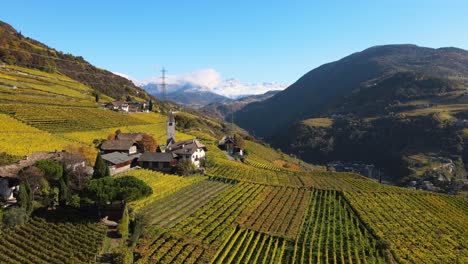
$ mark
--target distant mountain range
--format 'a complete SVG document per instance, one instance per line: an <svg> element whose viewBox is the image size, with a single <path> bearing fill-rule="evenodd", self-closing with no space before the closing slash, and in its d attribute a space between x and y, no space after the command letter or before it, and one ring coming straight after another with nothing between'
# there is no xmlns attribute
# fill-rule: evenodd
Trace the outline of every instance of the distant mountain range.
<svg viewBox="0 0 468 264"><path fill-rule="evenodd" d="M208 87L189 82L184 82L167 84L166 89L166 99L187 106L195 108L200 108L215 103L221 104L235 102L240 99L247 98L239 102L244 105L245 105L251 102L258 101L268 98L275 93L276 90L282 90L286 86L276 83L246 84L234 79L226 79L219 86L208 88ZM145 83L141 83L140 86L149 93L158 98L163 97L160 85L153 82L149 82ZM265 91L267 89L267 94L252 94ZM274 92L270 92L270 89L275 90Z"/></svg>
<svg viewBox="0 0 468 264"><path fill-rule="evenodd" d="M172 101L176 103L195 108L200 108L208 104L215 102L224 102L231 101L231 99L227 97L214 93L202 87L189 84L177 85L171 84L166 87L167 91L166 94L166 99ZM162 98L163 96L162 92L157 84L149 83L141 87L149 93L153 95L158 98Z"/></svg>
<svg viewBox="0 0 468 264"><path fill-rule="evenodd" d="M231 115L235 112L240 110L247 105L251 103L260 102L268 99L277 94L281 92L280 90L275 90L273 91L269 91L263 94L246 96L238 99L225 102L218 102L210 103L199 110L203 112L221 119L226 119L224 120L230 121Z"/></svg>

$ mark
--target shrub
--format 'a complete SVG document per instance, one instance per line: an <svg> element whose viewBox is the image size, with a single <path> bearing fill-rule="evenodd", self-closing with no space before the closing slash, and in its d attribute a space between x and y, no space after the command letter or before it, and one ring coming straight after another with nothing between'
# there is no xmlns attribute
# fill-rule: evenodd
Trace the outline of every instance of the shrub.
<svg viewBox="0 0 468 264"><path fill-rule="evenodd" d="M123 246L118 247L113 250L114 256L113 263L120 264L128 264L133 263L133 250L129 248L128 249L125 245L121 245Z"/></svg>
<svg viewBox="0 0 468 264"><path fill-rule="evenodd" d="M14 207L5 211L3 215L3 223L8 227L13 227L18 225L22 225L27 222L28 218L28 214L25 208L18 207Z"/></svg>
<svg viewBox="0 0 468 264"><path fill-rule="evenodd" d="M150 195L153 193L152 188L143 181L133 176L125 176L114 179L114 182L118 191L117 199L124 200L128 202L140 199Z"/></svg>
<svg viewBox="0 0 468 264"><path fill-rule="evenodd" d="M117 200L124 200L127 202L137 200L152 194L152 190L151 187L141 180L140 180L133 176L123 176L115 179L111 177L106 177L104 178L91 180L86 190L87 197L95 202L99 205L104 205L110 202Z"/></svg>
<svg viewBox="0 0 468 264"><path fill-rule="evenodd" d="M0 166L7 165L14 163L20 160L22 158L19 156L14 156L4 152L1 152L0 155Z"/></svg>
<svg viewBox="0 0 468 264"><path fill-rule="evenodd" d="M56 181L61 179L63 175L63 168L58 162L51 160L40 160L36 162L36 167L40 169L45 175L49 180L56 180Z"/></svg>
<svg viewBox="0 0 468 264"><path fill-rule="evenodd" d="M179 175L185 176L193 174L196 170L197 169L195 165L189 160L179 160L176 167L176 173Z"/></svg>

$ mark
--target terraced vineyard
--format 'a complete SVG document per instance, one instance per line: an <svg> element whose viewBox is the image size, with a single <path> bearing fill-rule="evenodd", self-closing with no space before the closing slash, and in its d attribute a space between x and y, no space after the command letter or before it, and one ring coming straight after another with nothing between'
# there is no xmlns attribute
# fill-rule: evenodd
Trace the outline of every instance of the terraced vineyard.
<svg viewBox="0 0 468 264"><path fill-rule="evenodd" d="M62 133L76 131L84 131L123 126L138 125L148 124L140 119L133 118L129 115L119 113L108 110L93 108L61 107L49 106L22 105L4 104L0 104L0 113L7 114L25 123L42 130L48 131L52 133Z"/></svg>
<svg viewBox="0 0 468 264"><path fill-rule="evenodd" d="M79 131L62 133L59 135L67 139L87 144L91 144L94 139L106 139L109 134L113 133L118 129L125 133L147 133L151 135L155 138L157 142L165 142L165 133L166 117L162 115L153 113L138 113L134 114L130 114L129 116L141 122L147 122L147 124L141 125L123 125L115 127L106 128L86 131ZM182 133L176 131L176 138L182 140L189 139L193 138L193 136ZM122 116L127 117L127 115L119 115Z"/></svg>
<svg viewBox="0 0 468 264"><path fill-rule="evenodd" d="M23 226L10 230L4 232L0 238L0 263L24 264L26 263L37 264L64 263L89 263L94 261L99 251L106 232L106 228L98 224L75 223L56 223L48 222L41 218L36 217Z"/></svg>
<svg viewBox="0 0 468 264"><path fill-rule="evenodd" d="M120 175L133 176L143 181L151 187L153 191L151 195L143 199L138 200L131 203L131 205L135 210L139 210L142 208L151 204L155 201L159 199L163 198L171 194L175 193L181 189L197 182L203 181L207 178L203 176L181 177L143 169L136 170L130 171Z"/></svg>
<svg viewBox="0 0 468 264"><path fill-rule="evenodd" d="M249 156L249 157L248 157L244 159L244 163L251 166L262 169L270 170L280 172L285 171L285 170L271 164L267 163L260 162L253 159Z"/></svg>
<svg viewBox="0 0 468 264"><path fill-rule="evenodd" d="M287 240L281 237L276 237L250 230L244 229L236 228L223 246L218 251L211 262L216 263L281 263L284 257L288 242Z"/></svg>
<svg viewBox="0 0 468 264"><path fill-rule="evenodd" d="M254 167L246 165L242 163L220 159L216 159L216 163L213 167L208 170L209 175L231 179L257 183L273 184L277 185L282 184L286 185L290 185L290 182L288 174L271 170L261 169Z"/></svg>
<svg viewBox="0 0 468 264"><path fill-rule="evenodd" d="M228 189L171 228L169 233L156 232L145 237L140 243L136 250L141 256L140 263L152 263L156 262L171 263L173 260L169 262L166 256L189 255L190 261L187 258L184 263L204 262L208 262L229 235L236 225L235 221L245 209L259 194L266 187L245 183L240 183ZM186 251L185 247L190 247L191 252Z"/></svg>
<svg viewBox="0 0 468 264"><path fill-rule="evenodd" d="M179 190L172 195L162 199L159 199L145 207L142 211L150 220L151 224L167 228L177 223L186 216L190 215L192 213L215 197L220 193L231 187L233 185L217 181L204 180Z"/></svg>
<svg viewBox="0 0 468 264"><path fill-rule="evenodd" d="M299 263L386 263L383 253L377 245L377 241L342 198L336 191L313 191L306 215L303 222L299 236L295 243L293 257L293 261Z"/></svg>
<svg viewBox="0 0 468 264"><path fill-rule="evenodd" d="M240 218L239 222L241 226L250 229L259 231L273 235L293 239L297 236L305 210L306 210L310 195L310 191L303 189L284 187L267 187L257 198L259 203L258 206L252 206L250 210L246 211L244 215Z"/></svg>
<svg viewBox="0 0 468 264"><path fill-rule="evenodd" d="M155 212L161 210L162 214L154 219L155 226L139 243L136 252L140 257L138 263L351 263L466 263L467 252L464 246L466 235L468 206L466 200L457 198L379 184L356 174L344 173L309 172L283 173L249 166L238 162L228 161L221 154L215 153L217 163L209 172L212 179L234 179L238 182L210 200L205 198L211 194L193 196L202 200L202 205L180 213L179 209L191 203L182 199L200 191L206 183L200 182L180 190L144 210ZM182 201L179 207L174 201ZM431 251L438 257L430 257ZM215 187L209 187L208 194ZM449 214L450 220L443 220Z"/></svg>
<svg viewBox="0 0 468 264"><path fill-rule="evenodd" d="M73 144L73 142L56 136L52 134L27 125L9 116L0 113L0 152L6 152L13 155L23 156L38 151L49 151L60 150L69 145Z"/></svg>
<svg viewBox="0 0 468 264"><path fill-rule="evenodd" d="M468 201L456 198L425 193L419 194L377 193L360 193L346 192L345 196L361 217L374 232L388 243L392 254L398 263L468 263L468 251L466 247L466 242L468 226L468 218L467 213Z"/></svg>
<svg viewBox="0 0 468 264"><path fill-rule="evenodd" d="M53 74L27 68L7 65L2 65L0 68L0 101L8 103L33 104L46 105L75 106L80 106L95 107L97 106L92 95L93 91L92 89L78 82L60 74ZM109 100L110 98L104 96L103 100Z"/></svg>

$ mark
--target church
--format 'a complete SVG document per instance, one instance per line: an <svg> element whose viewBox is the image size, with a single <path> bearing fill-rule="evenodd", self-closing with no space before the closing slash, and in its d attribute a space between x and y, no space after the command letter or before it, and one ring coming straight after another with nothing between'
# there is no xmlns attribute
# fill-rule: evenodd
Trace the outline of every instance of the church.
<svg viewBox="0 0 468 264"><path fill-rule="evenodd" d="M207 147L197 139L184 140L180 141L176 141L176 123L174 113L173 111L169 111L166 126L166 146L159 146L157 152L146 152L142 154L138 161L140 166L144 168L166 172L170 172L173 167L181 160L190 160L197 168L201 168L201 161L206 158Z"/></svg>

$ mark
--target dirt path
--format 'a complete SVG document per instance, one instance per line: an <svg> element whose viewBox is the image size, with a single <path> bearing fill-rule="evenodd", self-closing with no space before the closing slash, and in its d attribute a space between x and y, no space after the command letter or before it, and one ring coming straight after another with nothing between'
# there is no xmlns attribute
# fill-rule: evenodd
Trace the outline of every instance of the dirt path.
<svg viewBox="0 0 468 264"><path fill-rule="evenodd" d="M114 263L114 259L115 255L113 252L114 249L122 245L122 238L118 235L116 227L109 227L108 231L106 235L108 240L108 244L101 254L98 258L98 262L96 263L105 264L110 263L108 264Z"/></svg>
<svg viewBox="0 0 468 264"><path fill-rule="evenodd" d="M17 176L18 172L22 169L29 166L33 165L36 161L44 159L49 159L57 155L56 153L52 152L36 152L32 154L27 156L23 159L13 164L2 166L0 166L0 176L7 177L13 177Z"/></svg>

